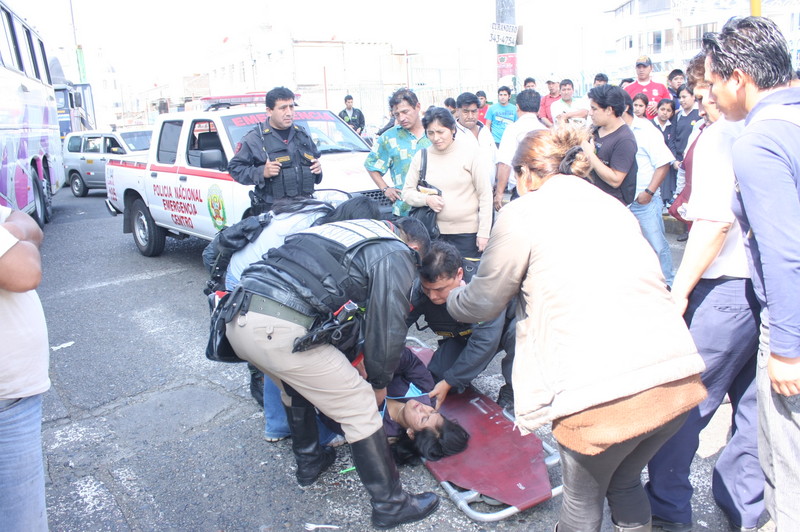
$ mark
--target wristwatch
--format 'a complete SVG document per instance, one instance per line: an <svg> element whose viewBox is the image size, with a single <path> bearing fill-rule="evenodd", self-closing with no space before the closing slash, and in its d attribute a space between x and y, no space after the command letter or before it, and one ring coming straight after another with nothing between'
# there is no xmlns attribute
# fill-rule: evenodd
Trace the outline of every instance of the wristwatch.
<svg viewBox="0 0 800 532"><path fill-rule="evenodd" d="M654 196L654 192L649 189L650 188L645 188L644 192L645 192L651 196Z"/></svg>
<svg viewBox="0 0 800 532"><path fill-rule="evenodd" d="M387 186L382 189L381 190L382 193L385 193L388 188L392 188L391 186Z"/></svg>

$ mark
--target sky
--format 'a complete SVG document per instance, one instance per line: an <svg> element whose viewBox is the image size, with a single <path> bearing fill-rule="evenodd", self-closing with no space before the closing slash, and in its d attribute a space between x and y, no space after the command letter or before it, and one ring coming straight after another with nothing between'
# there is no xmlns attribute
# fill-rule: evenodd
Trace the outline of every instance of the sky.
<svg viewBox="0 0 800 532"><path fill-rule="evenodd" d="M295 38L313 40L337 39L390 42L398 47L438 52L488 43L489 28L495 17L495 2L491 0L406 0L392 3L379 0L293 0L289 2L270 0L192 0L140 0L133 2L115 2L103 0L6 0L24 17L37 28L49 49L67 62L74 59L75 40L85 49L101 49L104 57L114 64L120 77L129 81L146 77L157 78L179 70L186 74L205 71L209 56L229 36L245 34L257 25L271 24L274 28L290 32ZM538 0L517 0L517 23L525 26L525 37L530 42L550 42L557 45L565 13L560 5ZM612 0L571 0L567 24L574 29L575 20L588 19L618 1ZM70 4L74 13L75 34L70 24ZM571 44L562 42L559 47Z"/></svg>

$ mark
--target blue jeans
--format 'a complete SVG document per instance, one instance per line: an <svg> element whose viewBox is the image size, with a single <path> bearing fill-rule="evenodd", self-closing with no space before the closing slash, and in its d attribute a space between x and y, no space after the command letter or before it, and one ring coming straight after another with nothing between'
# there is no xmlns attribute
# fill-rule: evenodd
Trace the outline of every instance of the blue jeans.
<svg viewBox="0 0 800 532"><path fill-rule="evenodd" d="M730 398L732 410L732 429L727 445L719 454L712 475L713 498L735 526L755 527L764 508L763 496L765 479L759 464L757 434L758 413L755 377L759 327L758 304L750 279L701 279L691 293L684 316L699 353L707 366L701 376L708 393L707 398L697 407L692 410L683 426L658 452L649 463L649 481L646 488L654 515L668 521L683 523L692 523L691 502L693 491L689 478L691 465L699 445L699 435L714 415L726 395Z"/></svg>
<svg viewBox="0 0 800 532"><path fill-rule="evenodd" d="M264 397L263 404L265 419L265 437L270 438L284 438L291 435L286 414L281 398L281 391L277 386L269 377L265 375L264 382ZM321 422L318 414L317 419L317 423L319 434L319 441L321 445L325 445L338 435Z"/></svg>
<svg viewBox="0 0 800 532"><path fill-rule="evenodd" d="M1 528L5 530L34 531L48 531L45 497L45 487L41 435L42 403L41 394L14 401L0 400L0 514Z"/></svg>
<svg viewBox="0 0 800 532"><path fill-rule="evenodd" d="M640 204L635 201L630 205L631 212L635 215L639 222L643 235L657 254L663 274L668 285L672 285L674 278L672 257L670 247L665 235L665 230L662 213L663 207L663 202L659 191L656 191L650 202L645 205Z"/></svg>

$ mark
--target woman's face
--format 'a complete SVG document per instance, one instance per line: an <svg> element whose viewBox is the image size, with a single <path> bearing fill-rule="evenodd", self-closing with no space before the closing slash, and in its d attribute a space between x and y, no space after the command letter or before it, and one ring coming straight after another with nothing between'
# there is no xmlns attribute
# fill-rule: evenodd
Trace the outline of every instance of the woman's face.
<svg viewBox="0 0 800 532"><path fill-rule="evenodd" d="M406 402L401 414L401 418L397 421L406 428L411 428L415 433L425 429L430 429L438 434L443 421L442 415L432 407L413 399Z"/></svg>
<svg viewBox="0 0 800 532"><path fill-rule="evenodd" d="M442 125L438 120L436 120L429 124L426 130L426 134L433 146L438 151L442 151L447 149L454 141L454 131L447 127Z"/></svg>
<svg viewBox="0 0 800 532"><path fill-rule="evenodd" d="M670 105L666 104L658 107L658 118L661 123L665 123L672 118L672 109Z"/></svg>
<svg viewBox="0 0 800 532"><path fill-rule="evenodd" d="M686 113L690 112L694 105L695 101L694 95L687 90L682 90L679 95L679 102L681 106Z"/></svg>
<svg viewBox="0 0 800 532"><path fill-rule="evenodd" d="M638 99L633 101L633 107L634 115L640 118L642 118L645 116L646 104Z"/></svg>

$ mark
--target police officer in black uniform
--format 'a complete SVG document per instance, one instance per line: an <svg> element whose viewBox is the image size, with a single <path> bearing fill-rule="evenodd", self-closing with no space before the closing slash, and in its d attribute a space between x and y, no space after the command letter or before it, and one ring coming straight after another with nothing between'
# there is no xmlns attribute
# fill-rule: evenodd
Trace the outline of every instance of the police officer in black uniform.
<svg viewBox="0 0 800 532"><path fill-rule="evenodd" d="M266 104L269 114L268 124L260 123L251 131L244 136L238 145L236 153L229 163L228 170L233 180L246 185L256 185L251 194L251 214L259 214L270 209L275 200L287 197L308 196L313 194L315 185L320 183L322 178L322 168L319 160L320 152L309 135L302 127L293 124L294 114L294 92L284 87L276 87L266 94Z"/></svg>

